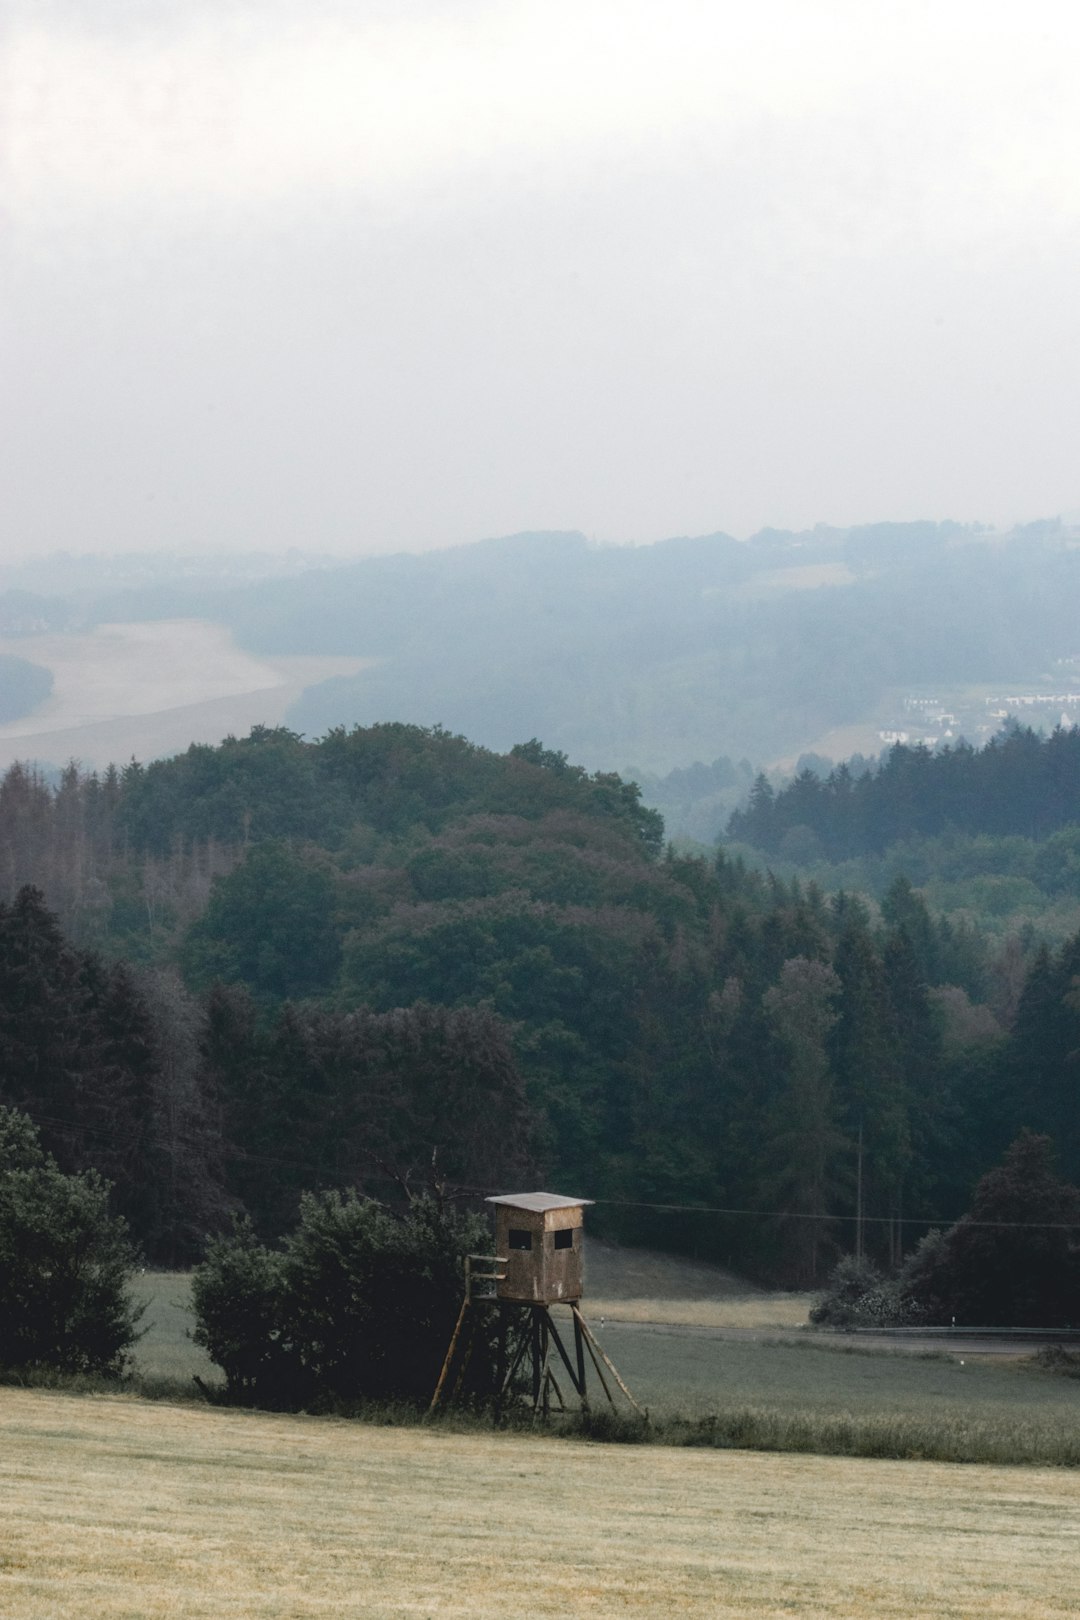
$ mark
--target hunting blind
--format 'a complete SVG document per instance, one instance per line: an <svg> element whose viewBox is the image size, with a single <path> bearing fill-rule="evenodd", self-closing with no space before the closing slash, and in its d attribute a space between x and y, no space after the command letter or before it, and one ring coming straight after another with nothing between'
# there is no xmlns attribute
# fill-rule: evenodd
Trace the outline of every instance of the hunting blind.
<svg viewBox="0 0 1080 1620"><path fill-rule="evenodd" d="M586 1323L580 1309L584 1275L583 1210L593 1201L540 1191L489 1197L495 1213L495 1256L469 1256L465 1262L465 1295L430 1408L460 1392L471 1355L478 1307L495 1304L498 1312L496 1402L500 1406L519 1375L530 1369L533 1412L548 1415L552 1394L566 1410L555 1369L560 1362L585 1411L588 1407L586 1383L586 1352L613 1409L616 1404L604 1368L635 1409L642 1411ZM573 1332L572 1355L564 1341L550 1307L568 1306Z"/></svg>
<svg viewBox="0 0 1080 1620"><path fill-rule="evenodd" d="M576 1301L582 1296L583 1270L583 1209L593 1201L539 1192L492 1197L485 1200L495 1207L496 1249L502 1274L496 1283L496 1297L501 1300L534 1304L545 1304Z"/></svg>

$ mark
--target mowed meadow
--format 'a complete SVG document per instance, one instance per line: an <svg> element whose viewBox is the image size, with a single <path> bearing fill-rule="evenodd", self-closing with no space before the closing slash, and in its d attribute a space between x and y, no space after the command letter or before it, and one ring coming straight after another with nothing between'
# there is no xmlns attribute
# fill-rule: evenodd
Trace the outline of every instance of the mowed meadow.
<svg viewBox="0 0 1080 1620"><path fill-rule="evenodd" d="M1071 1616L1080 1556L1080 1475L1072 1469L911 1461L943 1435L970 1454L1061 1458L1062 1436L1080 1461L1080 1383L1051 1376L1023 1360L898 1354L865 1349L803 1329L807 1297L767 1295L712 1267L593 1245L589 1316L632 1388L653 1412L659 1443L630 1445L511 1429L494 1432L455 1414L435 1424L254 1413L198 1403L193 1373L212 1385L216 1371L190 1339L189 1277L155 1272L138 1278L148 1326L138 1351L141 1386L168 1398L0 1387L0 1614L24 1620L149 1620L156 1616L272 1620L322 1616L419 1616L511 1620L520 1615L763 1616Z"/></svg>
<svg viewBox="0 0 1080 1620"><path fill-rule="evenodd" d="M625 1447L514 1434L485 1434L154 1404L131 1398L89 1398L10 1388L0 1389L0 1612L24 1620L255 1620L329 1616L419 1616L498 1620L527 1615L1017 1617L1074 1615L1080 1540L1080 1477L1068 1470L998 1468L650 1446Z"/></svg>

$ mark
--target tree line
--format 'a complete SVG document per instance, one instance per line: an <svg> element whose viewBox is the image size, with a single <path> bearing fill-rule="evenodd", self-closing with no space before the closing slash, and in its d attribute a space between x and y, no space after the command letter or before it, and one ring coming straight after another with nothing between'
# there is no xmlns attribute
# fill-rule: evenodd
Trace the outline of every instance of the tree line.
<svg viewBox="0 0 1080 1620"><path fill-rule="evenodd" d="M935 752L922 745L895 744L880 763L857 775L843 763L823 778L806 768L778 792L763 774L755 780L746 807L731 814L727 835L767 853L805 864L822 858L835 862L882 852L896 843L935 838L947 833L998 838L1013 836L1040 841L1080 820L1080 728L1057 728L1048 737L1014 723L980 750L962 742Z"/></svg>

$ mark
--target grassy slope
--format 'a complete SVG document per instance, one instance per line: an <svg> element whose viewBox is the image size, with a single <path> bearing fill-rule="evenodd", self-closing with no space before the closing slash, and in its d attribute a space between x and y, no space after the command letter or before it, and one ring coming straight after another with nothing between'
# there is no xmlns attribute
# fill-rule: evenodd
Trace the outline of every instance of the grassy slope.
<svg viewBox="0 0 1080 1620"><path fill-rule="evenodd" d="M1080 1477L1066 1471L1024 1471L658 1448L614 1448L541 1438L363 1427L337 1422L69 1396L0 1388L0 1612L28 1620L272 1620L327 1616L430 1616L498 1620L524 1615L971 1617L1030 1620L1074 1614Z"/></svg>

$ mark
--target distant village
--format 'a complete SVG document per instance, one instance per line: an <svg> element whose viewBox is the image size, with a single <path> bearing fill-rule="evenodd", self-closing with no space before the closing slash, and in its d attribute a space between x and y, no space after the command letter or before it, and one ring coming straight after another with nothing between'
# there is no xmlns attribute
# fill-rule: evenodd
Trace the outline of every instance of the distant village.
<svg viewBox="0 0 1080 1620"><path fill-rule="evenodd" d="M1080 724L1080 689L1049 691L1033 687L975 697L970 694L942 699L930 696L904 695L896 726L880 728L877 735L884 747L898 743L932 749L949 746L962 739L981 747L1012 717L1037 730L1050 731L1059 726L1067 729ZM1059 661L1070 668L1061 672L1075 674L1080 667L1080 657Z"/></svg>

